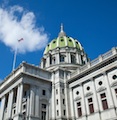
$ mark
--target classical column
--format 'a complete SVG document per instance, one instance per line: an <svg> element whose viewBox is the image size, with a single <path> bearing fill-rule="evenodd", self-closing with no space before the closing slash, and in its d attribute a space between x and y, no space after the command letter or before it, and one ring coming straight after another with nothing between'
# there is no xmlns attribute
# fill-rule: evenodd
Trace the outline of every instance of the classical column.
<svg viewBox="0 0 117 120"><path fill-rule="evenodd" d="M71 112L71 116L72 120L75 120L75 115L74 106L73 95L73 91L71 87L70 90L70 102Z"/></svg>
<svg viewBox="0 0 117 120"><path fill-rule="evenodd" d="M22 104L23 90L23 84L21 82L18 86L17 96L16 107L16 114L18 114L22 112Z"/></svg>
<svg viewBox="0 0 117 120"><path fill-rule="evenodd" d="M39 117L39 88L37 86L36 89L35 101L36 105L35 103L35 116Z"/></svg>
<svg viewBox="0 0 117 120"><path fill-rule="evenodd" d="M59 95L58 99L59 111L59 115L61 118L62 114L62 107L61 94L61 86L60 85L61 83L59 81L58 92L58 97Z"/></svg>
<svg viewBox="0 0 117 120"><path fill-rule="evenodd" d="M30 115L33 116L34 116L35 112L35 86L32 85L30 89Z"/></svg>
<svg viewBox="0 0 117 120"><path fill-rule="evenodd" d="M107 91L108 95L107 96L107 100L109 108L114 108L115 106L114 107L114 102L112 98L113 98L111 89L109 84L109 80L107 76L106 72L103 73L106 83L107 81Z"/></svg>
<svg viewBox="0 0 117 120"><path fill-rule="evenodd" d="M1 106L0 115L0 119L3 120L4 114L5 105L5 101L6 99L4 95L1 101Z"/></svg>
<svg viewBox="0 0 117 120"><path fill-rule="evenodd" d="M11 115L12 111L13 99L13 95L14 93L12 89L9 93L8 104L7 117L9 119L10 119L12 114Z"/></svg>
<svg viewBox="0 0 117 120"><path fill-rule="evenodd" d="M26 112L26 116L29 116L30 102L30 93L28 89L27 94L27 103Z"/></svg>
<svg viewBox="0 0 117 120"><path fill-rule="evenodd" d="M46 120L50 119L49 118L49 107L47 103L46 105Z"/></svg>
<svg viewBox="0 0 117 120"><path fill-rule="evenodd" d="M55 103L55 86L56 85L52 84L52 96L51 100L52 98L51 106L52 104L52 109L51 113L52 115L52 119L55 119L56 114Z"/></svg>
<svg viewBox="0 0 117 120"><path fill-rule="evenodd" d="M66 111L66 116L68 120L69 116L69 109L70 111L69 107L68 96L68 87L66 83L65 84L65 99Z"/></svg>
<svg viewBox="0 0 117 120"><path fill-rule="evenodd" d="M87 115L86 110L86 109L85 96L83 86L83 84L81 84L82 96L82 115L85 116Z"/></svg>

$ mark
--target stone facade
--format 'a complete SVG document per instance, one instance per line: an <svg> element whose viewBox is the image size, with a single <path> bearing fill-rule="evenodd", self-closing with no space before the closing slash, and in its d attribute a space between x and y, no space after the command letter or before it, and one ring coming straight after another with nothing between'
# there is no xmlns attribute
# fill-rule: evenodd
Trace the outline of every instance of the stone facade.
<svg viewBox="0 0 117 120"><path fill-rule="evenodd" d="M57 39L51 42L49 46L45 49L44 55L41 62L41 67L35 66L22 61L18 68L11 72L11 74L7 76L4 80L0 85L0 120L117 120L117 47L113 48L106 53L91 61L88 59L87 55L84 50L80 43L70 37L68 38L63 30L63 26L61 26L61 30ZM57 42L57 48L53 44ZM65 41L65 44L60 42ZM77 47L77 43L79 46L81 47Z"/></svg>

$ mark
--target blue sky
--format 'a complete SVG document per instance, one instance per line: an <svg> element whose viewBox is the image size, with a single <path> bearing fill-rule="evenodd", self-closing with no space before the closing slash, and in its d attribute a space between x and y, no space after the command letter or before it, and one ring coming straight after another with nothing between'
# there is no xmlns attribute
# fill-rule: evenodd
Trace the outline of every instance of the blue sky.
<svg viewBox="0 0 117 120"><path fill-rule="evenodd" d="M23 61L27 61L27 62L32 64L39 65L41 57L43 56L44 46L53 39L57 37L60 30L60 25L62 22L64 26L64 30L68 36L70 36L78 40L83 46L90 59L92 60L111 49L113 47L117 46L117 0L60 0L22 0L1 0L0 3L0 53L1 57L0 62L0 79L4 79L12 70L13 57L15 48L17 44L17 40L23 37L24 39L18 46L18 52L17 56L16 67Z"/></svg>

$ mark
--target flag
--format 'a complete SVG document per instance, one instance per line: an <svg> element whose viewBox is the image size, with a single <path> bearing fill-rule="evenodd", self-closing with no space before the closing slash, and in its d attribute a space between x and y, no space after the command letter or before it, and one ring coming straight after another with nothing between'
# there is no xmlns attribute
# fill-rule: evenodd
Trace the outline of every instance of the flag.
<svg viewBox="0 0 117 120"><path fill-rule="evenodd" d="M22 38L17 41L19 42L23 40L24 39Z"/></svg>

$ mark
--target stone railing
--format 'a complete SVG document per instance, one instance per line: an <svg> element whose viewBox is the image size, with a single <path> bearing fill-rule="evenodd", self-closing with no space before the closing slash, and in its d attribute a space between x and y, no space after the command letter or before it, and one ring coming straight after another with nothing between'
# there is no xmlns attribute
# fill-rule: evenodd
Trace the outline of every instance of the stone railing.
<svg viewBox="0 0 117 120"><path fill-rule="evenodd" d="M117 47L112 48L110 51L109 51L104 54L100 55L99 57L95 59L83 66L79 68L73 73L71 73L68 77L68 79L75 76L84 71L87 70L87 69L92 67L96 65L104 60L105 60L114 55L117 54Z"/></svg>

